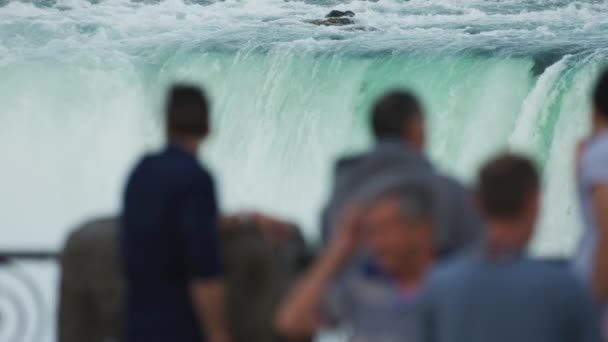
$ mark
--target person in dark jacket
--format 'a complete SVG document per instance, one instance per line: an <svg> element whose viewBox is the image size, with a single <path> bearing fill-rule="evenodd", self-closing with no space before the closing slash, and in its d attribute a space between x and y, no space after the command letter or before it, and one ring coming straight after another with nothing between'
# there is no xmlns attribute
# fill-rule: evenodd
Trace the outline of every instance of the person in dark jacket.
<svg viewBox="0 0 608 342"><path fill-rule="evenodd" d="M159 153L146 156L140 161L130 175L125 191L122 216L121 241L127 288L126 299L126 342L164 342L168 341L191 342L230 342L225 314L224 286L218 234L219 217L213 178L196 158L197 149L209 131L207 99L200 89L191 86L179 85L171 88L167 108L167 131L168 145Z"/></svg>

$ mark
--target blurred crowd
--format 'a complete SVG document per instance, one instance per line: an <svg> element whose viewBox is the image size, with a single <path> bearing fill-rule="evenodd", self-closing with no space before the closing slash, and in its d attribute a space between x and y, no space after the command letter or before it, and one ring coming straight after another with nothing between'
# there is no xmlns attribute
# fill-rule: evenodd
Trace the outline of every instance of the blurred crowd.
<svg viewBox="0 0 608 342"><path fill-rule="evenodd" d="M350 341L395 342L583 342L608 341L608 318L605 314L608 297L608 70L599 76L592 93L591 132L575 151L576 181L584 233L572 260L554 261L532 258L527 247L535 231L543 183L534 161L509 151L496 155L479 168L474 186L470 189L437 169L425 154L425 110L414 94L401 90L390 91L375 101L368 118L375 143L367 151L337 160L331 193L320 218L321 242L313 253L295 225L255 211L220 215L213 176L197 158L197 151L211 130L208 101L202 89L185 84L174 85L168 94L166 109L166 146L162 151L144 156L131 172L125 187L121 215L89 222L72 233L63 251L58 330L60 342L148 342L309 341L326 329L338 329Z"/></svg>

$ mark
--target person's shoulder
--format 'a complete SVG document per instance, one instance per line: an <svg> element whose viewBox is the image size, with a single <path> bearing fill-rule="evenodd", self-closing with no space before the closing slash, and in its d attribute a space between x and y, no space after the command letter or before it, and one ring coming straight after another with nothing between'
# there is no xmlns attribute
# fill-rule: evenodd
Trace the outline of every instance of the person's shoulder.
<svg viewBox="0 0 608 342"><path fill-rule="evenodd" d="M215 186L215 182L214 178L211 173L204 164L196 163L195 167L195 171L199 182L207 186L213 187Z"/></svg>
<svg viewBox="0 0 608 342"><path fill-rule="evenodd" d="M583 166L592 167L599 167L604 165L608 165L608 134L598 137L590 142L583 155Z"/></svg>
<svg viewBox="0 0 608 342"><path fill-rule="evenodd" d="M335 163L335 172L338 173L343 170L351 167L355 165L365 157L365 154L361 153L356 153L358 154L353 154L344 156L339 158Z"/></svg>
<svg viewBox="0 0 608 342"><path fill-rule="evenodd" d="M158 158L158 155L149 153L143 156L137 161L135 163L132 169L131 174L132 175L136 175L143 172L146 172L146 169L153 165Z"/></svg>
<svg viewBox="0 0 608 342"><path fill-rule="evenodd" d="M181 169L178 174L180 187L182 189L189 193L201 193L211 194L215 193L215 181L212 175L206 166L197 161L190 164L185 168Z"/></svg>
<svg viewBox="0 0 608 342"><path fill-rule="evenodd" d="M470 272L474 264L473 257L468 253L464 252L437 263L430 272L427 278L427 282L428 286L449 286L453 281L466 278L466 273Z"/></svg>
<svg viewBox="0 0 608 342"><path fill-rule="evenodd" d="M590 142L588 147L588 151L592 153L597 153L600 151L604 151L608 150L608 133L605 133L598 136Z"/></svg>
<svg viewBox="0 0 608 342"><path fill-rule="evenodd" d="M135 164L131 172L130 177L132 179L149 179L149 177L156 177L159 175L164 175L164 176L178 165L183 165L183 162L176 158L167 148L163 150L149 152L142 156Z"/></svg>
<svg viewBox="0 0 608 342"><path fill-rule="evenodd" d="M195 155L187 153L178 147L170 146L167 149L155 157L159 163L162 163L167 170L179 179L187 183L209 184L213 182L213 178L208 170L199 160Z"/></svg>
<svg viewBox="0 0 608 342"><path fill-rule="evenodd" d="M472 262L468 256L463 255L451 258L436 265L429 271L423 284L421 295L421 301L427 305L438 304L443 302L447 298L453 297L462 287L462 285L472 279L471 274Z"/></svg>
<svg viewBox="0 0 608 342"><path fill-rule="evenodd" d="M341 184L346 180L350 178L354 171L365 161L366 157L366 153L358 153L341 157L335 162L334 169L334 180L337 186Z"/></svg>
<svg viewBox="0 0 608 342"><path fill-rule="evenodd" d="M525 270L527 274L526 278L531 281L534 277L539 284L539 288L552 288L557 290L561 289L561 292L566 292L577 291L581 289L582 285L579 279L575 275L570 268L560 263L550 262L545 260L533 259L524 260Z"/></svg>
<svg viewBox="0 0 608 342"><path fill-rule="evenodd" d="M581 307L587 306L591 304L591 295L588 289L578 277L566 266L537 261L535 268L530 274L534 274L537 280L536 286L530 286L536 289L539 297L543 297L549 302L554 303L566 311L577 310Z"/></svg>
<svg viewBox="0 0 608 342"><path fill-rule="evenodd" d="M438 170L435 173L435 177L440 186L446 191L453 194L458 195L469 194L470 190L460 181L452 176L448 175L448 174Z"/></svg>
<svg viewBox="0 0 608 342"><path fill-rule="evenodd" d="M530 272L539 274L539 278L552 277L561 277L568 273L568 269L560 263L549 260L542 259L526 256L525 256L518 260L521 269Z"/></svg>

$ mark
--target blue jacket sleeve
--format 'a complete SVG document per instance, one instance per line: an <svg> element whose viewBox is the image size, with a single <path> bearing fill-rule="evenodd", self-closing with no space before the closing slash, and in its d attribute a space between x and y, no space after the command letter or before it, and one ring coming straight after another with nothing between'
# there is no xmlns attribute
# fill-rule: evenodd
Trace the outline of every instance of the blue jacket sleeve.
<svg viewBox="0 0 608 342"><path fill-rule="evenodd" d="M208 279L218 277L222 275L218 228L218 211L213 183L210 178L206 178L189 189L182 204L178 220L180 233L183 239L183 248L184 264L187 274L191 279L198 278Z"/></svg>

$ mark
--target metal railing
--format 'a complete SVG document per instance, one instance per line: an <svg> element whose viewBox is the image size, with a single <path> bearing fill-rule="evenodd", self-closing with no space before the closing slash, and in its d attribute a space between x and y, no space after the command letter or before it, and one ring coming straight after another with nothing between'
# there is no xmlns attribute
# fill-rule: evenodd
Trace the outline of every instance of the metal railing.
<svg viewBox="0 0 608 342"><path fill-rule="evenodd" d="M47 314L49 311L47 302L43 294L40 281L36 276L24 269L30 262L56 262L58 257L57 252L32 250L0 250L0 342L34 342L43 341L48 328Z"/></svg>

